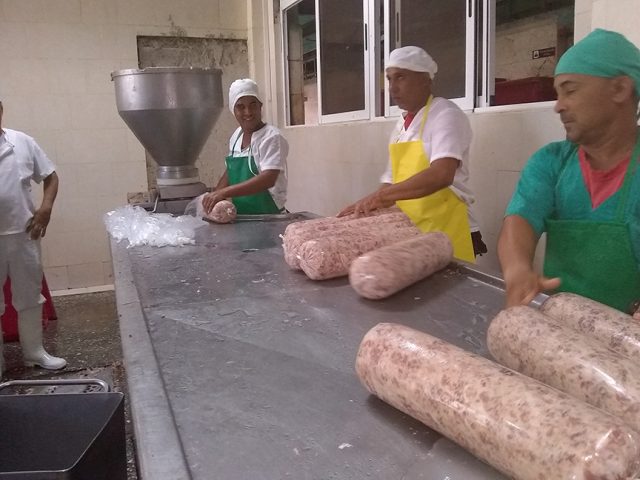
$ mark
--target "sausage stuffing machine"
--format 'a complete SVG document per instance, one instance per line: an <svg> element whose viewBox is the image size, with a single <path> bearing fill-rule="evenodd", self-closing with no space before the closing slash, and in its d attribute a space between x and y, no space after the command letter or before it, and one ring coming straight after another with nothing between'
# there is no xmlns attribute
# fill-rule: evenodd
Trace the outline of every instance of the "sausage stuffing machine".
<svg viewBox="0 0 640 480"><path fill-rule="evenodd" d="M194 165L221 111L223 104L220 70L185 67L153 67L142 69L129 69L112 72L111 76L115 86L116 102L119 114L157 164L156 173L157 188L149 193L149 202L143 202L139 205L149 210L182 214L190 200L206 191L206 186L200 182L198 170Z"/></svg>

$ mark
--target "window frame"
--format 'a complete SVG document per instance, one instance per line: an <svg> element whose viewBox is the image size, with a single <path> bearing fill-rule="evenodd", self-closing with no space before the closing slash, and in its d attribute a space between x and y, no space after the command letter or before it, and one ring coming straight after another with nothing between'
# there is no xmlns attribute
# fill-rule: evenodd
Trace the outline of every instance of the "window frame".
<svg viewBox="0 0 640 480"><path fill-rule="evenodd" d="M312 124L329 124L386 118L397 118L402 113L399 108L391 104L387 80L380 62L380 49L383 49L384 63L388 61L392 43L389 35L391 22L397 22L396 12L390 12L391 0L362 0L363 14L363 27L365 39L363 76L364 99L365 105L362 110L329 114L322 114L322 83L321 38L319 9L321 0L314 0L315 4L318 117ZM495 106L491 105L495 90L496 0L466 0L465 75L465 93L463 97L449 99L465 111L470 112L476 110L507 106L505 105ZM284 90L285 90L284 104L287 126L294 126L290 123L288 52L286 10L303 0L280 0L278 9L280 13L281 23ZM380 89L384 86L384 104L380 105ZM381 34L380 27L382 23L384 31L384 39ZM378 18L380 9L382 5L382 18ZM401 7L401 0L397 0L396 5Z"/></svg>

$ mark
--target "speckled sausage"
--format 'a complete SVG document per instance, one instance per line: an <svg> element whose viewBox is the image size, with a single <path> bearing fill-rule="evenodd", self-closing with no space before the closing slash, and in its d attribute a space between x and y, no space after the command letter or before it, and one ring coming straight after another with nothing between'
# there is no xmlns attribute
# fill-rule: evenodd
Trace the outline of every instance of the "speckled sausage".
<svg viewBox="0 0 640 480"><path fill-rule="evenodd" d="M237 212L236 208L232 202L228 200L221 200L215 204L213 208L209 214L205 214L206 218L216 223L229 223L233 222L236 218Z"/></svg>
<svg viewBox="0 0 640 480"><path fill-rule="evenodd" d="M545 315L553 318L556 323L567 326L591 337L602 343L609 348L640 363L640 323L632 317L610 307L590 299L571 293L560 293L552 296L544 302L540 309Z"/></svg>
<svg viewBox="0 0 640 480"><path fill-rule="evenodd" d="M620 419L532 379L426 334L401 325L382 323L370 330L363 339L356 358L356 371L361 381L371 393L451 439L497 469L517 480L548 480L555 479L592 480L619 480L633 478L640 472L640 436Z"/></svg>
<svg viewBox="0 0 640 480"><path fill-rule="evenodd" d="M489 325L487 337L489 351L498 362L523 374L536 379L623 419L636 431L640 432L640 364L609 349L600 343L572 329L554 324L553 320L532 307L518 306L501 311Z"/></svg>
<svg viewBox="0 0 640 480"><path fill-rule="evenodd" d="M447 266L453 260L453 247L447 235L441 232L430 232L368 252L353 261L349 270L349 276L350 284L359 295L369 299L379 299L386 298L401 290Z"/></svg>
<svg viewBox="0 0 640 480"><path fill-rule="evenodd" d="M380 225L365 231L361 230L341 232L341 234L323 237L303 243L298 250L300 267L311 280L323 280L348 275L351 263L359 256L369 251L403 240L420 235L420 231L416 226L397 228L385 225Z"/></svg>
<svg viewBox="0 0 640 480"><path fill-rule="evenodd" d="M365 218L374 217L391 213L397 213L402 211L398 208L394 206L386 209L381 209L373 211L368 215L362 216L364 215L357 216L354 214L347 215L343 217L330 216L299 221L291 223L285 228L284 236L297 233L299 230L303 230L311 226L316 227L344 222L358 218Z"/></svg>
<svg viewBox="0 0 640 480"><path fill-rule="evenodd" d="M298 253L299 247L306 241L323 237L339 234L345 231L354 231L358 229L369 229L380 224L393 224L399 227L407 227L413 225L408 217L398 209L386 209L373 216L361 217L348 216L339 218L331 217L333 220L329 222L323 222L317 221L314 223L299 222L289 225L285 230L283 237L283 245L285 261L292 269L300 269Z"/></svg>

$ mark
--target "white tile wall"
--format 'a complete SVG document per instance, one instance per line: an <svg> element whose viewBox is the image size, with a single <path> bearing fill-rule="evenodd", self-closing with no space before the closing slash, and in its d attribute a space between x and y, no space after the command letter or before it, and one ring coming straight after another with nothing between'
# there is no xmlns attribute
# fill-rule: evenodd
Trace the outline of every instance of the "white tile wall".
<svg viewBox="0 0 640 480"><path fill-rule="evenodd" d="M640 45L640 32L638 29L638 23L640 20L640 0L593 0L592 13L592 28L602 28L614 30L621 32L637 45Z"/></svg>
<svg viewBox="0 0 640 480"><path fill-rule="evenodd" d="M193 36L214 36L247 38L246 1L212 0L0 0L0 66L0 93L5 109L3 123L6 127L19 129L33 136L56 164L60 178L60 190L46 238L43 242L43 261L50 288L56 290L114 283L110 255L102 217L104 213L126 203L126 192L146 190L147 186L144 149L118 116L110 74L114 70L137 67L137 35L174 35L181 32ZM35 186L36 198L42 187Z"/></svg>

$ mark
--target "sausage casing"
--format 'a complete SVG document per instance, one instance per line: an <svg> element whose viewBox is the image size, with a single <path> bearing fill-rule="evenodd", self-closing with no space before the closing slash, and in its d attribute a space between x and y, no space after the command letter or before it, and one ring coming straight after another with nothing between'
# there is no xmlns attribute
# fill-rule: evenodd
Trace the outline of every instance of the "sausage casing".
<svg viewBox="0 0 640 480"><path fill-rule="evenodd" d="M575 330L555 324L551 318L528 306L516 306L504 310L495 317L488 328L487 341L490 353L498 362L523 374L536 379L623 419L640 433L640 364L607 348L603 345Z"/></svg>
<svg viewBox="0 0 640 480"><path fill-rule="evenodd" d="M451 439L500 471L518 480L566 479L585 480L606 480L635 478L640 470L640 435L618 418L537 381L429 335L398 324L383 323L372 328L363 338L356 359L356 371L361 381L371 393Z"/></svg>
<svg viewBox="0 0 640 480"><path fill-rule="evenodd" d="M540 311L553 319L556 323L567 326L595 339L614 351L640 362L640 323L629 315L595 301L575 294L562 292L550 297L541 306Z"/></svg>

